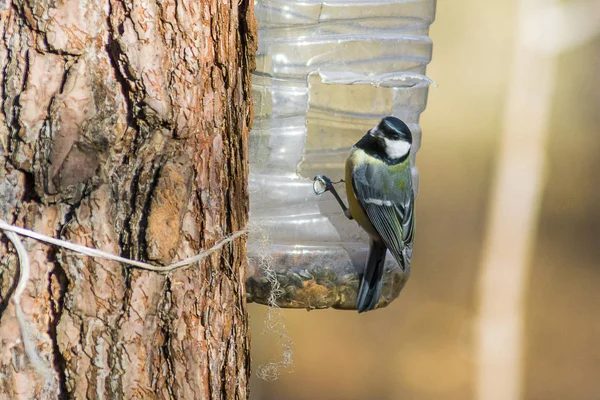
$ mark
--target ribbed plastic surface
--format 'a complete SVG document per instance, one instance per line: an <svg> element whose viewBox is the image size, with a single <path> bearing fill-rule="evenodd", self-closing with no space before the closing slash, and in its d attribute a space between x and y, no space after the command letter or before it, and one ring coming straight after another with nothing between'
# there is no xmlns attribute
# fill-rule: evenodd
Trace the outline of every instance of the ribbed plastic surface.
<svg viewBox="0 0 600 400"><path fill-rule="evenodd" d="M368 250L368 237L354 221L347 220L330 194L315 196L312 187L312 177L319 172L335 180L342 178L345 159L352 145L385 115L398 116L410 126L414 138L412 161L420 145L421 133L417 120L425 107L430 80L425 76L425 68L431 57L432 43L427 34L435 12L435 0L399 1L257 1L256 11L259 27L259 49L253 83L255 103L255 119L250 138L250 221L263 230L251 234L249 243L248 300L267 304L274 278L278 280L281 290L277 298L278 305L286 307L324 308L329 307L353 309L359 282ZM397 296L405 282L392 256L388 254L383 293L379 306L386 305ZM270 274L261 265L266 259L273 270ZM418 183L417 169L413 167L414 180ZM340 184L337 190L344 195L345 188Z"/></svg>

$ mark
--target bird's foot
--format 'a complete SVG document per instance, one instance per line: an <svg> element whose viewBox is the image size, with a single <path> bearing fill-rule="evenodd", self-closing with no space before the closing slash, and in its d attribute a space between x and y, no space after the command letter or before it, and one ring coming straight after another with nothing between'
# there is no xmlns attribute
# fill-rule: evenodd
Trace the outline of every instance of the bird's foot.
<svg viewBox="0 0 600 400"><path fill-rule="evenodd" d="M338 184L344 182L342 178L339 181L333 182L327 176L318 174L313 179L313 190L315 194L320 195L328 191L335 191L334 186L332 185Z"/></svg>

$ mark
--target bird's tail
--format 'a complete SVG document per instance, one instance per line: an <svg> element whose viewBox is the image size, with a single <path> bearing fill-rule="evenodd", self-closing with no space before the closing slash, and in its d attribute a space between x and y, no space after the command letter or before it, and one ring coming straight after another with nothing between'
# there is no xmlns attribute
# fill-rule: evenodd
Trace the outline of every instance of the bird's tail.
<svg viewBox="0 0 600 400"><path fill-rule="evenodd" d="M360 286L356 303L356 307L359 313L374 309L377 304L382 291L383 276L385 259L387 250L386 246L380 241L371 240L370 248L364 274Z"/></svg>

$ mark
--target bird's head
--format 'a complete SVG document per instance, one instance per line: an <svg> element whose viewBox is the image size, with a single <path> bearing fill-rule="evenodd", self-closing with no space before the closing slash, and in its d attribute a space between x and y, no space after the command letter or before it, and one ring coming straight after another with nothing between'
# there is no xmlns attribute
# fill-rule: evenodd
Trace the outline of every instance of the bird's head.
<svg viewBox="0 0 600 400"><path fill-rule="evenodd" d="M404 160L409 155L412 144L412 135L410 130L406 124L398 118L391 116L384 118L374 127L367 133L380 143L380 149L384 152L386 157L391 160Z"/></svg>

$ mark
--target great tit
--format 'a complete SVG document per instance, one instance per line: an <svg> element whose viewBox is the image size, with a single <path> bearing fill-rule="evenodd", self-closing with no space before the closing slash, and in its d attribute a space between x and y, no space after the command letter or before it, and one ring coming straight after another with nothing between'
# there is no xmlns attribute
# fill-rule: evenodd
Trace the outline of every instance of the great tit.
<svg viewBox="0 0 600 400"><path fill-rule="evenodd" d="M346 163L345 174L346 190L349 207L347 208L337 193L330 179L322 175L316 175L314 190L318 195L328 190L333 194L348 218L355 220L370 235L370 248L356 302L356 307L359 313L375 309L382 291L384 265L387 249L391 252L405 276L404 281L408 278L411 263L414 233L414 195L410 162L410 153L412 142L412 134L407 125L398 118L390 116L384 118L364 135L352 148Z"/></svg>

